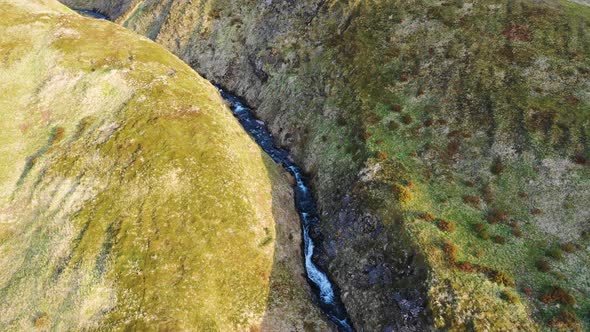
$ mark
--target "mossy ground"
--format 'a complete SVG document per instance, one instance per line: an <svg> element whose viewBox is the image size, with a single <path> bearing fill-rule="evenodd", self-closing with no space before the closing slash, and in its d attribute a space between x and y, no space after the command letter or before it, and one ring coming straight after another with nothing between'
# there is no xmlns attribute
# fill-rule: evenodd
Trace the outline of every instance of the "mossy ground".
<svg viewBox="0 0 590 332"><path fill-rule="evenodd" d="M299 248L298 243L277 244L275 239L287 240L284 223L292 223L289 229L297 235L298 221L284 175L254 143L225 106L215 88L169 52L150 41L109 22L81 17L55 1L0 1L0 105L2 109L0 179L0 330L138 329L143 330L249 330L265 323L273 302L282 302L287 314L305 318L320 328L325 324L312 306L300 277L300 255L287 247ZM271 284L282 283L291 288L288 298L280 297Z"/></svg>

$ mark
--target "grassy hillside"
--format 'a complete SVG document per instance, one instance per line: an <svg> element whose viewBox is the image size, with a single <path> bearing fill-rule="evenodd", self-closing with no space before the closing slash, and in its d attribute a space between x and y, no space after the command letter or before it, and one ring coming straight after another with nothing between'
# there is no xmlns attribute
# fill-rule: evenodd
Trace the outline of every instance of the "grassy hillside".
<svg viewBox="0 0 590 332"><path fill-rule="evenodd" d="M310 300L302 276L299 221L293 209L292 193L284 173L250 139L225 106L215 88L170 53L154 43L112 23L82 17L53 0L35 1L0 1L0 160L0 330L78 330L82 329L197 330L248 330L281 328L292 329L327 329Z"/></svg>
<svg viewBox="0 0 590 332"><path fill-rule="evenodd" d="M116 21L161 43L206 76L238 92L258 108L258 113L312 176L322 212L323 253L321 258L343 291L343 299L356 325L369 331L405 328L419 330L429 325L452 330L585 330L590 328L590 242L590 7L562 0L400 1L299 1L295 2L222 0L188 2L120 0L130 9ZM408 305L411 299L427 299L429 310L421 311Z"/></svg>

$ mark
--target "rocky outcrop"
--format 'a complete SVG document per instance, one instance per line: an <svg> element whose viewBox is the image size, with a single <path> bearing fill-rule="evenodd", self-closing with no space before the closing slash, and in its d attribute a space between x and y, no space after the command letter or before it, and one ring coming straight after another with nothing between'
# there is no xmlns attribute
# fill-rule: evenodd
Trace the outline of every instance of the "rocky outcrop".
<svg viewBox="0 0 590 332"><path fill-rule="evenodd" d="M84 18L56 1L0 1L0 104L3 112L0 121L0 290L0 330L210 330L238 331L269 330L326 330L330 329L313 303L304 277L301 256L301 232L287 175L262 152L227 109L216 88L163 48L145 38L106 21Z"/></svg>

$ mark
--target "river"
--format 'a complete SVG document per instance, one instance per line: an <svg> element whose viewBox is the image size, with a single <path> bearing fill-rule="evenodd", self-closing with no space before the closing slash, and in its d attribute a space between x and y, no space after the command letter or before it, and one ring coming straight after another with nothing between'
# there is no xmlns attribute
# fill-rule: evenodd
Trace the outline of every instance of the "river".
<svg viewBox="0 0 590 332"><path fill-rule="evenodd" d="M313 258L315 244L310 235L310 229L314 224L318 224L320 220L318 216L315 201L311 190L301 169L292 161L287 150L277 147L272 136L263 123L255 118L250 108L245 105L240 99L218 87L223 98L228 102L233 113L243 127L253 138L260 147L277 163L281 165L294 177L295 205L301 220L303 232L303 244L304 262L307 278L318 299L319 306L329 319L337 325L339 332L353 332L353 328L344 306L333 284L325 272L314 263Z"/></svg>

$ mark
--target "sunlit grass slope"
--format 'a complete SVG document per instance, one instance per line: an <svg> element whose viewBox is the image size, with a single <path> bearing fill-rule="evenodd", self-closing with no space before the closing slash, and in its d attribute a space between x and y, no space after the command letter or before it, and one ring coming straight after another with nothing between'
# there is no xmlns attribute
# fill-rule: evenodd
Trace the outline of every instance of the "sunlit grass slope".
<svg viewBox="0 0 590 332"><path fill-rule="evenodd" d="M261 325L269 307L284 305L286 313L318 319L306 298L302 283L293 280L293 266L282 267L275 283L283 284L283 297L269 299L275 257L276 222L293 222L295 240L291 245L298 249L297 220L293 210L289 187L279 170L246 134L223 103L215 88L167 51L144 38L108 22L81 17L55 1L2 0L0 4L0 267L0 330L60 330L136 328L140 330L246 330ZM299 252L279 247L282 256Z"/></svg>

